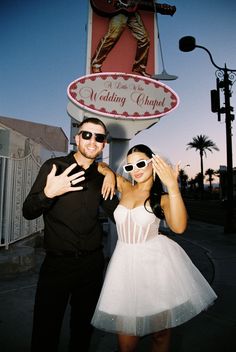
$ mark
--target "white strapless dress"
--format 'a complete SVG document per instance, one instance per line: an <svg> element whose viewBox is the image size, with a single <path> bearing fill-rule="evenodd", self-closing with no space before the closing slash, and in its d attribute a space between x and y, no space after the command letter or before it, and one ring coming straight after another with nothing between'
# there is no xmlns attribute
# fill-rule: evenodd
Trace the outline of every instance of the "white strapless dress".
<svg viewBox="0 0 236 352"><path fill-rule="evenodd" d="M147 212L144 206L129 209L119 204L114 213L118 235L118 240L107 270L102 290L92 321L92 325L99 329L111 332L132 335L141 336L179 325L189 320L211 305L217 297L215 293L185 252L177 243L166 236L158 233L160 220L152 213Z"/></svg>

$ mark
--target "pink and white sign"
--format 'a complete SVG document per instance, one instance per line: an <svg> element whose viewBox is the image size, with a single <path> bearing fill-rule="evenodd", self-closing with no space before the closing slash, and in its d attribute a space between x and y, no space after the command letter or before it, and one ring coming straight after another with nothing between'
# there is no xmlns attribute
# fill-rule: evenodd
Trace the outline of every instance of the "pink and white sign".
<svg viewBox="0 0 236 352"><path fill-rule="evenodd" d="M84 110L95 114L117 118L130 119L147 119L160 117L167 114L175 109L179 103L179 99L177 95L171 88L160 82L146 77L130 74L106 72L105 73L93 74L81 77L70 84L67 91L68 97L75 105Z"/></svg>

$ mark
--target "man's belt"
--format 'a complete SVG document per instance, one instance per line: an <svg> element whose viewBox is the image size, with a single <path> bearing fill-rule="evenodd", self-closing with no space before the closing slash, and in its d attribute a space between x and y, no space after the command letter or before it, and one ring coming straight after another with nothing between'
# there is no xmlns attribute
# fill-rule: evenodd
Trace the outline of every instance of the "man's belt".
<svg viewBox="0 0 236 352"><path fill-rule="evenodd" d="M74 250L76 251L64 250L61 251L57 250L48 250L47 249L46 254L50 256L63 257L76 257L87 256L99 251L103 248L101 246L97 248L92 250Z"/></svg>

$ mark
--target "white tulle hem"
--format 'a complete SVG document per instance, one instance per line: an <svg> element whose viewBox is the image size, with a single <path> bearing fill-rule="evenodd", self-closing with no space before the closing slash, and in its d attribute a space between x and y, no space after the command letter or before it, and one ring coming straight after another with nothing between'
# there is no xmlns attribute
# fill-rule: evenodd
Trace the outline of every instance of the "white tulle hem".
<svg viewBox="0 0 236 352"><path fill-rule="evenodd" d="M101 330L106 331L112 333L128 335L139 336L143 336L166 329L175 327L182 324L191 319L201 312L203 309L197 308L199 309L194 308L190 301L174 308L170 311L164 311L160 313L142 317L119 316L96 310L96 311L92 320L92 325ZM212 297L209 302L205 302L204 310L208 308L215 301Z"/></svg>

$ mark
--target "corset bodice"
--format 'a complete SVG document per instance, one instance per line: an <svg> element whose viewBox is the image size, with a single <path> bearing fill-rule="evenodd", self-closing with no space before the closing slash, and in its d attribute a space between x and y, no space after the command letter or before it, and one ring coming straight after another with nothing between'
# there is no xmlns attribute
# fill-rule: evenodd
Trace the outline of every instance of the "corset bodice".
<svg viewBox="0 0 236 352"><path fill-rule="evenodd" d="M151 208L148 208L149 212L145 209L144 205L143 205L130 209L120 204L119 204L115 210L114 215L116 222L118 237L120 241L132 244L133 243L142 243L149 240L153 238L158 234L158 230L160 221L151 211Z"/></svg>

